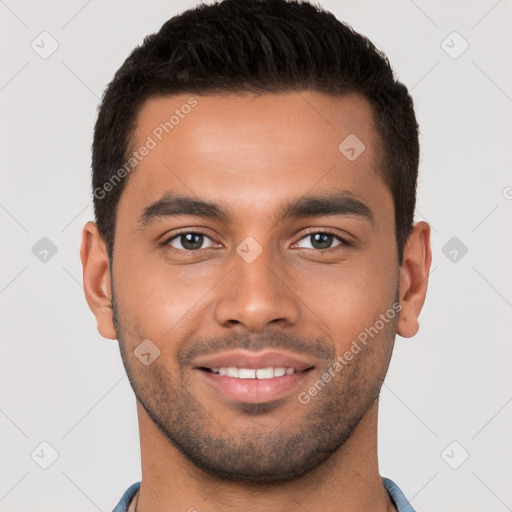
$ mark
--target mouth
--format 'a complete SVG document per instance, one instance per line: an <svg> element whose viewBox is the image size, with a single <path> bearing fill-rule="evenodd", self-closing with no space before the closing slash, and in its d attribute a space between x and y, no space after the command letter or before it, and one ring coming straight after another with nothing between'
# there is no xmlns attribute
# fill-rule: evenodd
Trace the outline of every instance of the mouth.
<svg viewBox="0 0 512 512"><path fill-rule="evenodd" d="M256 355L246 352L239 352L219 355L199 364L194 368L207 383L223 398L232 401L250 403L264 403L274 401L292 395L294 391L298 394L299 388L305 379L316 366L299 358L280 353L272 352Z"/></svg>
<svg viewBox="0 0 512 512"><path fill-rule="evenodd" d="M240 379L251 379L264 380L282 377L286 375L290 375L307 371L314 367L311 367L301 371L297 371L292 367L278 367L256 368L258 369L250 368L226 367L211 368L201 367L199 369L219 375Z"/></svg>

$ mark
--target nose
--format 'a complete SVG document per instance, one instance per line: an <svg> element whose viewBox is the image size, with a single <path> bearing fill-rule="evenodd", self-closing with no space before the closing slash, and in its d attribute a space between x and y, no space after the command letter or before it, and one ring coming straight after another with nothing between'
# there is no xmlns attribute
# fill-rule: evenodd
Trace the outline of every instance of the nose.
<svg viewBox="0 0 512 512"><path fill-rule="evenodd" d="M222 286L219 290L220 294L215 311L216 321L224 327L230 327L241 324L249 331L256 332L264 330L268 324L274 323L289 326L296 324L300 316L300 299L295 295L289 274L283 271L283 264L278 264L277 259L271 252L264 250L254 261L248 262L237 254L233 256L233 265L228 273L222 281Z"/></svg>

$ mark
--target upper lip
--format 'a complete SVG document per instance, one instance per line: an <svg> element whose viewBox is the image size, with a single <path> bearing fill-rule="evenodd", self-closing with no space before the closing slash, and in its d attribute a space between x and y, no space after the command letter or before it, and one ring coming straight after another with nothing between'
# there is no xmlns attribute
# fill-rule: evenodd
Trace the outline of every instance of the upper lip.
<svg viewBox="0 0 512 512"><path fill-rule="evenodd" d="M272 351L258 352L259 353L241 350L236 350L198 358L195 360L195 368L209 368L232 367L252 369L275 367L293 368L297 372L303 371L314 366L312 362L300 357L301 356L287 354L283 352Z"/></svg>

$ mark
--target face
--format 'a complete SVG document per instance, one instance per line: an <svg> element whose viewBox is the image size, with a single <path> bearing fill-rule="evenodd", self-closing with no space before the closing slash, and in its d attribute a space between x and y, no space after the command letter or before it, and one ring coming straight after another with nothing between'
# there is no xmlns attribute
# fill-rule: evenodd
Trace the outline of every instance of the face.
<svg viewBox="0 0 512 512"><path fill-rule="evenodd" d="M399 320L400 274L395 240L393 200L379 168L379 142L368 102L355 94L334 98L316 92L282 94L197 96L188 94L150 98L140 109L134 147L150 147L129 177L118 206L112 271L113 319L103 309L99 332L112 320L128 377L146 416L189 461L215 477L237 481L268 482L293 479L318 466L341 447L370 408L375 405L388 365Z"/></svg>

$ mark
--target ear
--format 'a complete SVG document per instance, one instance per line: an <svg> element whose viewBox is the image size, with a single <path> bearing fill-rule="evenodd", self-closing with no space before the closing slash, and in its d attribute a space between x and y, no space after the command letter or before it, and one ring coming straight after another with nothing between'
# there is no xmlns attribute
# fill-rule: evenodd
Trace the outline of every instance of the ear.
<svg viewBox="0 0 512 512"><path fill-rule="evenodd" d="M408 338L413 336L418 332L419 328L418 318L425 300L432 257L430 242L430 226L425 222L422 221L415 224L404 249L403 260L400 270L400 303L402 307L400 314L397 331L400 336Z"/></svg>
<svg viewBox="0 0 512 512"><path fill-rule="evenodd" d="M97 327L100 334L104 337L110 339L116 339L117 337L113 320L113 311L111 308L111 288L108 253L105 242L100 234L96 224L93 222L87 222L82 231L82 238L80 254L83 268L83 277L84 289L87 302L97 321Z"/></svg>

